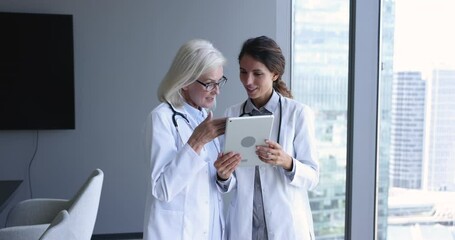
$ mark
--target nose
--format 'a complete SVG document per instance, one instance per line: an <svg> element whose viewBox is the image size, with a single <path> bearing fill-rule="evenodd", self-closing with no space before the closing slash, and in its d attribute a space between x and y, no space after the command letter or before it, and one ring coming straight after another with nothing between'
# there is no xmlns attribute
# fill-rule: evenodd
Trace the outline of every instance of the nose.
<svg viewBox="0 0 455 240"><path fill-rule="evenodd" d="M215 87L211 92L212 94L217 95L220 93L220 85L218 84L216 84Z"/></svg>
<svg viewBox="0 0 455 240"><path fill-rule="evenodd" d="M249 85L253 84L253 81L254 79L252 75L248 73L247 73L243 75L242 80L243 84L245 85Z"/></svg>

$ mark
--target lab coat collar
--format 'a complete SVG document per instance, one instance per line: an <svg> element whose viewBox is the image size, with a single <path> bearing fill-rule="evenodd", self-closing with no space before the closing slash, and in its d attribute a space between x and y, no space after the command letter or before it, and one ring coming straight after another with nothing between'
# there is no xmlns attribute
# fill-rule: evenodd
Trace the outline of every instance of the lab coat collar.
<svg viewBox="0 0 455 240"><path fill-rule="evenodd" d="M189 117L190 118L194 121L196 125L197 125L205 119L207 115L207 113L205 109L200 109L202 110L197 109L185 102L184 101L183 107L186 113L188 113Z"/></svg>
<svg viewBox="0 0 455 240"><path fill-rule="evenodd" d="M260 109L256 108L252 102L251 98L248 98L245 108L245 113L250 113L254 110L261 112L264 112L264 109L270 112L271 113L275 112L278 106L280 96L279 95L274 89L271 97L267 103L262 107Z"/></svg>

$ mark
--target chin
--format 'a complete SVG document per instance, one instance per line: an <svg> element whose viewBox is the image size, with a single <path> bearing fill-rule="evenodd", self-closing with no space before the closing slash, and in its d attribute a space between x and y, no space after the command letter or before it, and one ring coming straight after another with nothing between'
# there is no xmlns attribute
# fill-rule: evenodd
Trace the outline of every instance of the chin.
<svg viewBox="0 0 455 240"><path fill-rule="evenodd" d="M210 109L214 109L216 106L216 100L214 99L213 101L207 102L204 104L203 108Z"/></svg>
<svg viewBox="0 0 455 240"><path fill-rule="evenodd" d="M246 89L246 92L249 97L252 98L256 97L257 93L258 93L258 89L255 89L251 91L251 90Z"/></svg>
<svg viewBox="0 0 455 240"><path fill-rule="evenodd" d="M259 97L260 96L256 93L258 92L248 92L247 94L249 98L254 99Z"/></svg>

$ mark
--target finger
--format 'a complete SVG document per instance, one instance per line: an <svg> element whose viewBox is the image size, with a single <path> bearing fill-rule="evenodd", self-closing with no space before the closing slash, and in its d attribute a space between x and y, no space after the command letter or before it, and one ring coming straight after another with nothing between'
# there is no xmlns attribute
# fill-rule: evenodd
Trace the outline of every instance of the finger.
<svg viewBox="0 0 455 240"><path fill-rule="evenodd" d="M214 164L215 164L215 167L220 168L222 168L225 163L229 158L230 155L233 155L233 153L231 152L227 153L220 153L217 160L216 160Z"/></svg>
<svg viewBox="0 0 455 240"><path fill-rule="evenodd" d="M257 154L259 156L265 158L263 159L268 159L270 154L270 149L266 147L257 147L256 155Z"/></svg>
<svg viewBox="0 0 455 240"><path fill-rule="evenodd" d="M240 156L236 156L232 158L231 158L229 162L227 163L225 167L232 172L237 166L240 162L241 160Z"/></svg>
<svg viewBox="0 0 455 240"><path fill-rule="evenodd" d="M215 118L217 119L213 119L213 122L218 125L225 125L226 123L226 118Z"/></svg>
<svg viewBox="0 0 455 240"><path fill-rule="evenodd" d="M224 168L220 169L221 175L225 178L229 178L232 173L235 169L237 165L235 161L233 162L231 162L227 165L222 167Z"/></svg>
<svg viewBox="0 0 455 240"><path fill-rule="evenodd" d="M225 126L221 126L223 127L219 127L216 129L216 133L219 135L221 135L225 133Z"/></svg>
<svg viewBox="0 0 455 240"><path fill-rule="evenodd" d="M269 155L276 157L278 157L280 154L280 150L269 148L268 153L269 151Z"/></svg>
<svg viewBox="0 0 455 240"><path fill-rule="evenodd" d="M219 133L224 134L225 130L225 125L218 125L220 126L215 126L216 132Z"/></svg>
<svg viewBox="0 0 455 240"><path fill-rule="evenodd" d="M214 164L217 169L221 169L225 168L225 165L227 165L229 161L230 156L234 155L233 151L228 153L221 153L218 158L215 162Z"/></svg>
<svg viewBox="0 0 455 240"><path fill-rule="evenodd" d="M213 116L212 111L209 111L207 115L206 120L205 118L203 122L208 122L212 120L212 114Z"/></svg>
<svg viewBox="0 0 455 240"><path fill-rule="evenodd" d="M220 174L229 174L229 175L234 171L236 167L239 163L241 159L239 154L234 154L233 152L229 152L233 154L223 162L222 165L221 164L218 170L222 173Z"/></svg>
<svg viewBox="0 0 455 240"><path fill-rule="evenodd" d="M266 141L265 141L268 147L270 148L277 149L281 149L281 146L279 144L272 140L267 139Z"/></svg>
<svg viewBox="0 0 455 240"><path fill-rule="evenodd" d="M217 132L218 133L224 133L226 125L226 124L225 120L221 119L216 119L212 121L213 125Z"/></svg>
<svg viewBox="0 0 455 240"><path fill-rule="evenodd" d="M277 162L275 160L269 159L265 159L264 162L266 162L268 164L273 165L277 165Z"/></svg>

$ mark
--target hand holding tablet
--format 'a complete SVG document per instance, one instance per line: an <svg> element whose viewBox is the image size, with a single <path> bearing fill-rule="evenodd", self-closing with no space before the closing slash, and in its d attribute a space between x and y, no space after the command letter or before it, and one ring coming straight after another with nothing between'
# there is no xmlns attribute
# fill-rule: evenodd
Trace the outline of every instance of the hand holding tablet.
<svg viewBox="0 0 455 240"><path fill-rule="evenodd" d="M241 155L242 159L239 165L241 167L262 165L267 164L260 160L256 153L256 146L265 144L265 140L270 138L274 119L273 115L259 115L261 116L238 117L233 117L226 119L226 127L224 148L224 152L235 152Z"/></svg>

